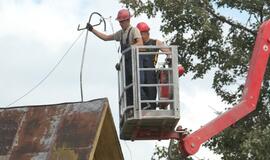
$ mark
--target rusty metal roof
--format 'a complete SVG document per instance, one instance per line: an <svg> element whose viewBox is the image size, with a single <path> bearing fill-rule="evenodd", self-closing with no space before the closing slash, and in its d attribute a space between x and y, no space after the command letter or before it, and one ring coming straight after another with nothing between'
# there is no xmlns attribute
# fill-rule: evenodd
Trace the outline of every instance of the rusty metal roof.
<svg viewBox="0 0 270 160"><path fill-rule="evenodd" d="M12 108L0 108L0 160L19 160L33 160L48 159L71 160L77 159L80 160L119 160L123 159L121 148L118 139L107 99L103 98L85 102L66 103L49 105L29 106L24 106Z"/></svg>

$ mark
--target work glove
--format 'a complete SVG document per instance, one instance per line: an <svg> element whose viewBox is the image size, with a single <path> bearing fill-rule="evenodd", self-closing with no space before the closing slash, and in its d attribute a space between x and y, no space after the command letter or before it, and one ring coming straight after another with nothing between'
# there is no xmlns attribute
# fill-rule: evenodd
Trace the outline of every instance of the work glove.
<svg viewBox="0 0 270 160"><path fill-rule="evenodd" d="M93 26L89 23L87 23L86 28L90 31L94 30L93 29Z"/></svg>

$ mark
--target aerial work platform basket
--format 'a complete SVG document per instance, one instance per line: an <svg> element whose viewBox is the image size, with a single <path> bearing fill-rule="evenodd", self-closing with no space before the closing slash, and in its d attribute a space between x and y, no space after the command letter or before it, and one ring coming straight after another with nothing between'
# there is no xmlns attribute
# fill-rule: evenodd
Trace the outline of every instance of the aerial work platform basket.
<svg viewBox="0 0 270 160"><path fill-rule="evenodd" d="M167 48L170 52L149 52L149 50L157 49L164 50L155 46L141 46L133 47L128 51L124 51L120 61L119 80L119 91L120 121L120 138L126 140L153 140L174 139L178 141L182 157L186 157L195 154L199 149L202 144L234 124L255 110L258 101L260 97L260 91L263 84L264 78L267 74L266 70L269 66L270 46L270 20L266 20L258 29L256 39L252 55L249 63L249 67L245 84L240 102L235 105L195 131L191 133L188 132L180 126L175 127L180 118L179 113L179 108L178 75L180 72L177 62L177 48L173 46ZM161 66L156 66L151 68L143 67L142 68L140 56L150 54L159 54L157 55L166 54L171 58L171 63L166 63ZM141 83L141 76L144 71L155 70L158 74L159 81L155 84ZM155 86L158 90L156 99L142 99L141 93L143 87L150 87ZM132 72L132 82L126 83L127 78L124 74L128 74L126 67ZM131 103L127 99L127 89L132 88L133 98ZM149 110L145 109L145 103L155 103L156 105L155 109ZM130 63L132 67L125 64L125 56L131 55L132 62Z"/></svg>
<svg viewBox="0 0 270 160"><path fill-rule="evenodd" d="M119 105L120 127L120 138L126 140L153 140L168 139L170 134L174 129L180 118L179 103L178 69L178 59L177 46L167 46L162 48L155 46L133 46L122 52L119 64L119 70L118 74L119 84ZM158 55L159 59L158 63L155 67L149 68L142 65L142 57ZM143 90L149 87L155 87L157 91L156 99L146 99L142 97ZM156 83L146 83L142 82L142 77L150 71L155 72L157 79ZM126 75L128 74L127 67L131 67L132 75L132 82L128 84L126 81ZM127 92L130 88L133 97L131 103L127 101ZM144 104L154 104L155 108L148 109L144 108ZM126 64L125 56L130 56L131 58L130 64Z"/></svg>

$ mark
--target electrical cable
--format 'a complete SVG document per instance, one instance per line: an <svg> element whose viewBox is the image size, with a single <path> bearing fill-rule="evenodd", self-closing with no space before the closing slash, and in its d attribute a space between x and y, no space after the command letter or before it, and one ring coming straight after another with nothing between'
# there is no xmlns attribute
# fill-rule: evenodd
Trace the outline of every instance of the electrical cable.
<svg viewBox="0 0 270 160"><path fill-rule="evenodd" d="M113 36L115 33L112 21L111 20L112 16L111 16L107 18L104 18L104 19L109 21L110 22L110 26L112 31ZM117 43L118 42L114 41L115 50L117 51L118 55L118 59L120 59L121 55L119 51L120 51L119 48L118 46L117 48Z"/></svg>
<svg viewBox="0 0 270 160"><path fill-rule="evenodd" d="M84 61L86 49L87 42L88 36L88 31L87 29L86 33L84 45L82 58L81 62L80 73L80 88L81 98L81 102L83 102L84 101L83 96L83 86L82 82L83 70Z"/></svg>
<svg viewBox="0 0 270 160"><path fill-rule="evenodd" d="M78 31L85 30L86 28L87 32L86 33L84 45L82 58L81 62L80 73L80 88L81 98L81 102L83 102L84 101L83 96L83 70L84 60L86 48L88 36L88 30L87 26L84 28L80 28L80 26L79 24L77 29ZM100 25L103 21L104 25L104 31L106 31L106 24L105 20L101 14L97 12L93 12L92 14L91 12L88 22L88 24L92 24L90 23L92 19L93 14L94 15L98 15L100 18L100 22L96 24L92 25L92 27Z"/></svg>
<svg viewBox="0 0 270 160"><path fill-rule="evenodd" d="M52 74L60 64L69 52L73 47L75 44L79 39L84 32L81 32L79 35L71 45L65 53L52 69L51 68L50 72L48 72L44 78L40 80L37 84L23 95L7 105L7 107L9 107L14 104L16 103L25 97L37 88Z"/></svg>

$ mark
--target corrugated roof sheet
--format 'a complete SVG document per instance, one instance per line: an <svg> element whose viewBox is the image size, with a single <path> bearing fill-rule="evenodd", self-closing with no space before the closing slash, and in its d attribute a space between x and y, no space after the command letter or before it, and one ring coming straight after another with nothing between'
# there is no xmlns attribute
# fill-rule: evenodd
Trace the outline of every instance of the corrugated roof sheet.
<svg viewBox="0 0 270 160"><path fill-rule="evenodd" d="M86 160L84 159L95 160L118 160L123 158L109 106L108 100L104 98L81 103L81 102L57 104L50 105L28 106L24 106L12 108L0 108L0 160L4 160L8 159L15 160L29 160L52 159L75 160L73 159Z"/></svg>

